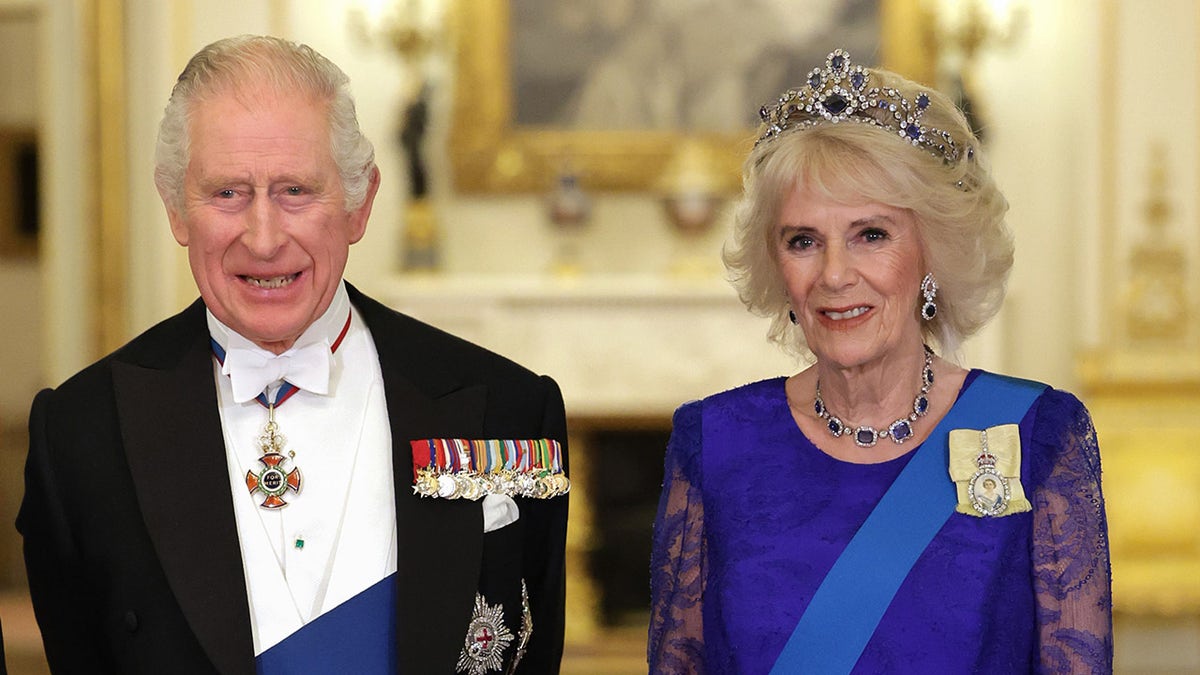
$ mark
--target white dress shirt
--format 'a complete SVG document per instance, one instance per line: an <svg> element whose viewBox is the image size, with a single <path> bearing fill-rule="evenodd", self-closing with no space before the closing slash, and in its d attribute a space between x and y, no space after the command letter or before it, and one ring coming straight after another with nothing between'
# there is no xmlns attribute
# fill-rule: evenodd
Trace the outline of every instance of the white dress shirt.
<svg viewBox="0 0 1200 675"><path fill-rule="evenodd" d="M327 394L301 389L274 410L279 431L285 438L283 472L300 469L301 490L280 495L287 505L274 510L261 507L265 495L248 491L246 475L263 471L257 440L268 419L268 409L254 400L235 400L232 376L214 358L214 371L257 656L311 621L396 571L396 524L391 435L378 356L373 339L342 285L327 311L305 331L284 357L315 343L333 345L350 316L349 330L329 361ZM226 350L259 350L257 367L272 368L272 355L229 329L208 312L208 327L213 338ZM277 380L267 391L272 399L280 384Z"/></svg>

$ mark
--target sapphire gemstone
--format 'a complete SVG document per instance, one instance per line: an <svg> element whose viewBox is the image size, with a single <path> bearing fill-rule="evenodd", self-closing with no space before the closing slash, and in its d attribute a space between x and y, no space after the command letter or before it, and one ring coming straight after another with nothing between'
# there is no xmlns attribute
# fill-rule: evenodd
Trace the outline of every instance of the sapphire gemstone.
<svg viewBox="0 0 1200 675"><path fill-rule="evenodd" d="M905 131L907 136L911 139L915 140L919 140L921 136L921 130L919 125L915 124L910 124L905 127Z"/></svg>
<svg viewBox="0 0 1200 675"><path fill-rule="evenodd" d="M835 93L828 96L822 101L822 106L825 110L834 115L840 115L848 108L848 102L840 95Z"/></svg>
<svg viewBox="0 0 1200 675"><path fill-rule="evenodd" d="M927 413L929 406L928 396L922 395L917 397L914 406L915 412L919 415L923 415Z"/></svg>
<svg viewBox="0 0 1200 675"><path fill-rule="evenodd" d="M927 94L923 93L917 97L916 104L918 109L923 110L929 107L930 100Z"/></svg>
<svg viewBox="0 0 1200 675"><path fill-rule="evenodd" d="M831 61L831 66L833 70L840 70L843 68L845 61L844 57L841 55L835 55Z"/></svg>
<svg viewBox="0 0 1200 675"><path fill-rule="evenodd" d="M872 446L876 441L876 433L873 429L864 427L857 430L855 436L856 443L861 446Z"/></svg>
<svg viewBox="0 0 1200 675"><path fill-rule="evenodd" d="M898 420L889 428L889 432L894 441L898 443L909 438L912 434L912 428L908 421L902 420Z"/></svg>
<svg viewBox="0 0 1200 675"><path fill-rule="evenodd" d="M850 79L851 83L855 89L860 89L864 86L865 82L865 75L861 72L856 72L852 74Z"/></svg>

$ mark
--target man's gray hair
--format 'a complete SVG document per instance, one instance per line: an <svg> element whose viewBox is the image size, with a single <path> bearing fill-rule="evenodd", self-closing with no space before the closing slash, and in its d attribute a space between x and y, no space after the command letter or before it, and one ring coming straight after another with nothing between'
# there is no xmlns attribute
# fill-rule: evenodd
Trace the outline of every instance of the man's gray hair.
<svg viewBox="0 0 1200 675"><path fill-rule="evenodd" d="M176 205L182 203L184 178L189 160L189 118L196 105L214 96L230 93L250 97L256 92L241 87L270 86L281 92L304 92L328 104L331 151L340 175L347 212L363 205L375 165L373 146L360 129L347 75L336 65L308 46L269 36L244 35L224 39L206 46L191 58L175 84L160 124L155 155L155 182L161 194Z"/></svg>

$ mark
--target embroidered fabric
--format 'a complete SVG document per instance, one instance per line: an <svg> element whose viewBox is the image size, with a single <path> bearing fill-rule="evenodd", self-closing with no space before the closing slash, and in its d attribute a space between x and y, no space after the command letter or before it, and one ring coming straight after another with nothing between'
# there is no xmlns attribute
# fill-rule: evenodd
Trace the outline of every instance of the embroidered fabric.
<svg viewBox="0 0 1200 675"><path fill-rule="evenodd" d="M768 673L824 574L912 455L873 465L848 464L826 456L802 435L788 412L782 377L745 386L677 409L665 464L665 479L655 526L651 570L652 611L647 656L651 673ZM906 578L853 672L985 672L1105 673L1112 668L1111 575L1096 436L1085 407L1069 393L1047 389L1021 422L1022 475L1034 512L984 519L954 513ZM973 370L963 388L979 374Z"/></svg>

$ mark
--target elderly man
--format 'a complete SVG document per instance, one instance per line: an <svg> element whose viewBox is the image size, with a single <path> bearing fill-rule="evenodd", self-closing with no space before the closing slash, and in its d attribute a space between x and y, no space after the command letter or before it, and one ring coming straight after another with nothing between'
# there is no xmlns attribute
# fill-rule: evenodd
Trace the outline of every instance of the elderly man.
<svg viewBox="0 0 1200 675"><path fill-rule="evenodd" d="M562 651L566 494L564 409L557 385L500 357L386 308L342 281L349 246L362 238L380 181L370 142L360 133L345 73L310 48L270 37L239 37L216 42L193 56L174 87L159 133L155 177L175 239L186 248L201 299L56 388L39 393L32 406L25 498L18 518L36 613L52 671L88 673L428 673L557 672Z"/></svg>

